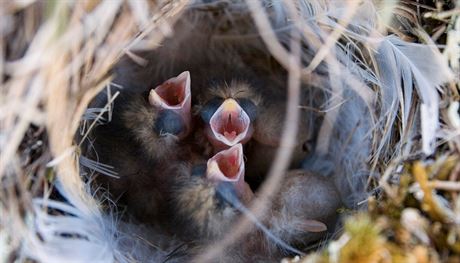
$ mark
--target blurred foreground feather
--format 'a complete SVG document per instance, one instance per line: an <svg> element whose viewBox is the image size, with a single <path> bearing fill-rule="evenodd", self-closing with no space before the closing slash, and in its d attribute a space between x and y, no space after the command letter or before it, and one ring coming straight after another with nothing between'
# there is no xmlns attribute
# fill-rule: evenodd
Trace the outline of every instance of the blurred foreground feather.
<svg viewBox="0 0 460 263"><path fill-rule="evenodd" d="M0 191L0 261L34 259L41 262L86 261L91 260L107 262L150 261L156 262L171 259L171 254L180 259L182 245L173 240L166 240L159 229L148 229L118 221L118 213L112 210L107 216L101 206L107 200L97 200L80 173L79 163L102 173L116 176L115 171L92 160L79 158L79 147L74 142L75 134L85 138L88 131L98 122L109 121L101 117L111 108L85 110L88 104L98 92L111 85L110 69L124 54L141 65L146 61L133 51L152 49L160 45L163 38L173 34L173 24L187 8L210 9L228 7L229 16L237 14L251 16L273 57L290 72L290 118L296 119L295 93L300 79L326 81L330 100L321 109L325 114L314 158L307 165L324 173L325 162L337 164L330 173L342 172L344 186L352 182L349 203L352 208L366 199L365 189L384 193L375 200L371 199L369 215L360 215L345 224L344 234L325 248L322 254L305 257L313 262L383 262L412 260L416 262L455 260L458 253L458 153L460 145L458 107L460 26L459 3L437 1L435 6L429 1L362 1L304 0L297 4L268 1L260 2L218 1L197 1L187 6L187 1L108 1L3 1L0 6L0 74L1 78ZM286 167L285 153L278 158L263 191L269 197ZM296 50L289 31L278 30L284 27L295 28L310 50ZM264 211L268 198L253 206L256 216ZM283 144L289 147L294 131L287 126ZM425 45L407 43L394 36L387 36L387 30L402 37L420 42ZM217 245L203 258L214 257L220 251ZM219 244L222 251L233 239L229 237ZM245 230L241 227L234 232L233 240ZM330 140L338 130L343 130L336 141ZM322 80L321 71L328 71L327 80ZM424 154L436 156L434 161L428 160ZM445 81L451 81L446 88L439 88ZM82 115L86 124L79 130ZM438 40L435 44L429 37L435 35ZM448 60L452 74L442 59ZM117 94L110 94L110 99L116 100ZM439 48L445 57L439 56Z"/></svg>

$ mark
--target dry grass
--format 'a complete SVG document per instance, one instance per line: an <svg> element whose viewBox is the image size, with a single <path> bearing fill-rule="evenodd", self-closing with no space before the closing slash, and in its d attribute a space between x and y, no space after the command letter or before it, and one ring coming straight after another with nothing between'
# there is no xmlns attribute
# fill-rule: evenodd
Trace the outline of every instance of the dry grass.
<svg viewBox="0 0 460 263"><path fill-rule="evenodd" d="M15 257L14 252L29 235L31 224L25 221L29 216L33 216L33 198L50 196L56 178L60 179L62 190L68 194L67 200L80 201L72 204L85 213L99 213L97 203L86 190L80 175L78 165L78 148L73 141L79 127L81 118L90 100L100 91L109 85L111 77L109 71L123 54L130 54L132 48L151 48L157 46L164 35L170 33L171 24L185 6L186 1L161 1L153 3L146 1L133 1L129 4L122 1L3 1L0 7L1 40L0 73L2 77L1 94L1 127L0 148L2 149L0 161L1 197L0 209L1 219L0 230L4 239L0 245L5 249L5 257Z"/></svg>
<svg viewBox="0 0 460 263"><path fill-rule="evenodd" d="M111 82L110 68L125 54L140 64L145 62L133 52L157 47L165 36L172 34L172 26L186 7L187 1L149 1L139 0L126 2L113 0L59 1L4 1L0 6L0 128L0 261L24 260L21 249L25 241L40 243L40 237L31 234L31 221L38 213L34 208L34 197L53 198L56 179L69 202L85 215L100 215L99 204L88 190L81 177L78 164L79 148L74 141L75 135L84 136L97 120L98 116L87 122L87 128L80 130L81 118L92 98ZM436 45L449 62L449 66L457 78L441 89L440 113L441 127L437 130L435 152L429 159L419 151L413 150L418 144L407 131L414 127L403 126L413 122L418 101L412 102L402 124L393 122L386 123L382 134L391 129L402 130L400 138L393 138L385 142L402 141L405 147L391 155L385 155L384 146L375 141L372 162L375 172L383 174L380 180L369 180L382 195L369 203L370 211L365 215L358 215L346 224L344 234L331 244L320 254L314 254L303 258L307 262L441 262L460 260L456 255L460 252L460 212L459 183L460 119L458 113L460 61L460 2L446 1L403 1L397 5L391 1L379 1L382 20L387 26L370 33L371 38L391 31L406 40ZM315 79L314 69L324 60L337 75L346 70L334 54L333 48L353 19L358 15L360 1L349 1L345 12L335 28L330 28L322 43L314 36L313 29L297 15L295 6L289 2L285 5L303 37L310 40L316 55L309 65L301 67L299 41L291 41L290 52L275 38L266 14L256 1L246 1L257 27L274 58L289 71L288 108L281 150L261 191L263 197L251 208L255 215L261 216L267 208L288 165L297 128L300 80ZM249 221L240 224L228 237L201 256L200 261L213 258L244 233L248 227ZM371 87L355 77L346 77L347 84L369 105L375 102L375 87ZM333 109L335 101L340 101L340 79L331 78L337 96L325 118L334 124L337 114ZM377 43L362 46L363 53L370 53L378 47ZM325 139L330 136L332 127L324 125L320 132ZM320 140L326 143L318 145L318 153L328 151L327 139ZM362 55L371 67L375 66L371 58ZM399 20L389 20L395 12Z"/></svg>

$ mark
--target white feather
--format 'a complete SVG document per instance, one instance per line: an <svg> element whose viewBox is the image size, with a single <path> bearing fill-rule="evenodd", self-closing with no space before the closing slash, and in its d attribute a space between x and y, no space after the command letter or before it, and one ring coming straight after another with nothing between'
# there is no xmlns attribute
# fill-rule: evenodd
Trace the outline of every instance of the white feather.
<svg viewBox="0 0 460 263"><path fill-rule="evenodd" d="M111 226L98 217L90 217L68 204L51 200L35 199L33 204L35 213L29 214L29 228L33 230L26 237L21 251L27 256L40 262L112 262L115 261L113 245L107 228ZM52 215L47 212L48 209L54 209L65 215Z"/></svg>
<svg viewBox="0 0 460 263"><path fill-rule="evenodd" d="M161 231L155 231L143 225L117 221L115 214L104 215L100 214L88 214L67 203L43 198L36 198L33 203L34 210L28 216L29 231L23 242L21 254L29 258L42 262L58 263L63 262L157 262L165 260L172 250L181 244L172 238L167 239L161 235ZM160 242L164 244L151 245Z"/></svg>
<svg viewBox="0 0 460 263"><path fill-rule="evenodd" d="M421 119L422 127L421 131L422 139L422 149L425 154L431 154L434 150L433 144L439 124L438 110L439 106L439 96L436 89L442 84L448 81L452 78L452 74L438 52L430 46L405 42L394 36L388 36L383 38L375 55L377 59L382 91L383 94L388 93L393 94L400 93L399 98L395 96L385 98L384 104L391 105L395 100L400 99L401 108L403 119L403 128L404 130L411 104L412 94L412 90L414 85L421 100ZM388 108L387 112L398 112L394 109Z"/></svg>

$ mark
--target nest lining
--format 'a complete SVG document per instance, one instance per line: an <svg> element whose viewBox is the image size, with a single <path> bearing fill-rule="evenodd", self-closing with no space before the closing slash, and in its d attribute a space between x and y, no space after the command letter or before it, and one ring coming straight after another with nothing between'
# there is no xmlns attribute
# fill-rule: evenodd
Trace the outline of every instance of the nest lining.
<svg viewBox="0 0 460 263"><path fill-rule="evenodd" d="M31 74L36 77L38 81L36 83L32 90L37 91L34 93L28 93L31 102L30 107L33 111L34 116L39 116L34 121L41 125L40 123L47 123L47 126L49 135L50 151L55 158L51 165L58 165L54 171L46 170L46 177L42 176L39 176L41 182L48 186L48 182L43 179L47 178L51 181L56 174L57 178L56 184L65 198L72 206L57 203L50 201L45 202L37 200L32 203L35 208L36 208L32 214L33 221L39 223L32 224L38 227L38 232L42 231L38 239L34 236L33 232L29 232L30 225L28 224L19 223L13 229L20 229L17 241L23 239L23 245L20 253L27 257L31 257L40 261L48 261L46 262L59 261L59 256L67 257L70 255L75 255L78 260L84 260L84 253L80 253L85 250L90 257L98 254L102 260L109 261L114 258L120 261L130 260L135 259L140 260L141 257L147 255L151 256L154 255L151 259L160 260L170 253L170 251L161 251L153 249L141 241L134 239L129 239L117 238L113 239L113 233L117 233L118 237L125 235L129 237L132 233L136 233L136 231L142 232L142 226L134 227L136 226L124 226L124 222L119 224L113 218L102 216L100 212L98 211L96 203L91 197L87 195L87 189L78 178L76 171L75 159L69 158L69 154L74 150L68 148L71 144L74 132L73 132L76 128L75 124L84 109L84 105L107 83L104 78L110 64L117 60L119 51L110 50L105 49L106 54L111 54L108 56L102 56L106 58L106 62L103 62L96 59L93 67L87 66L87 71L89 67L92 82L80 82L81 84L82 90L88 90L86 94L83 98L75 95L71 92L71 100L62 100L62 98L68 98L69 95L61 90L57 89L62 83L65 87L66 77L54 77L56 76L55 72L60 72L61 68L56 65L67 63L67 59L63 58L55 60L56 64L54 67L51 65L47 67L48 71L38 72L41 74L36 75ZM385 161L393 159L395 155L399 155L399 153L393 151L389 145L397 145L402 144L404 138L406 138L404 132L397 140L394 132L387 131L389 126L393 125L390 121L400 115L401 120L401 125L403 124L416 130L420 127L418 118L413 116L419 116L416 114L423 114L424 110L432 113L433 107L423 109L423 105L421 110L417 110L417 106L414 106L412 110L402 107L401 112L398 111L393 104L387 104L386 100L380 103L382 108L379 108L377 112L378 116L384 116L388 118L380 120L376 123L384 123L384 132L373 137L374 142L377 140L381 142L373 145L376 146L367 153L363 154L365 156L374 156L375 160L384 159ZM98 5L83 4L79 7L89 13L96 13L100 7L100 10L108 7L111 12L107 12L107 15L100 21L106 21L106 26L112 22L111 30L112 34L126 37L123 39L129 39L129 30L134 31L135 27L133 23L129 23L130 27L122 26L120 25L126 25L126 21L130 21L133 16L127 12L127 17L122 17L122 19L114 20L109 16L114 16L122 6L121 3L111 5L103 2ZM73 225L78 224L92 226L87 229L83 228L75 234L63 234L55 236L52 232L48 235L49 232L43 232L46 228L46 224L40 224L40 222L50 222L50 217L46 214L46 210L41 209L44 205L64 212L68 215L71 214L75 216L76 221L70 220L71 218L65 218L62 223L60 232L63 233L69 233L69 230L62 226L66 225L66 220L69 219ZM50 102L47 103L47 110L52 112L47 117L49 121L45 121L40 113L40 107L36 108L33 108L34 103L38 103L40 97L36 95L40 93L42 82L40 82L41 78L47 78L53 75L53 82L46 87L50 90L51 94L47 101L60 101L64 103L49 104ZM54 239L46 239L50 237L53 237L67 241L71 243L75 241L80 243L81 239L78 237L85 237L83 239L89 241L91 245L100 244L99 246L95 246L91 249L81 244L81 248L75 252L72 252L56 245L51 245L58 243L48 242L42 242L48 240L52 241ZM330 158L324 158L319 153L326 153L330 154L328 143L320 143L320 145L316 147L318 153L310 162L314 164L306 164L311 167L317 165L319 170L324 171L324 166L328 167L327 163L324 165L324 160L331 161ZM340 160L346 166L349 171L353 171L352 175L360 177L369 172L367 169L355 164L356 159L350 156L349 159ZM159 17L168 18L174 17L170 20L176 20L179 16L177 15L183 7L178 1L179 7L165 5L160 9L166 14ZM353 119L353 113L352 116L348 118L335 117L330 115L325 117L326 119L331 118L328 120L335 120L340 127L354 126L350 124L349 118ZM29 87L19 82L20 78L14 74L10 73L14 67L14 65L10 65L7 69L9 70L8 74L12 76L8 85L16 85L19 87ZM357 71L354 72L355 76L361 76L369 82L375 84L374 76L368 76L369 72L363 71L363 68L360 67L353 69ZM104 42L104 47L111 46L114 42L109 38L99 38L95 38L95 46L101 45L99 44ZM319 1L312 1L305 5L305 6L312 9L316 12L320 12L322 7ZM62 16L51 16L50 21L52 22L51 25L57 28L62 26ZM99 31L97 31L96 35L103 35L109 33L103 23L97 27L92 27ZM62 14L67 7L63 5L56 4L54 12L57 14ZM349 141L351 145L357 145L362 146L362 143L358 143L354 144L354 137L348 137L343 134L337 136ZM151 235L151 241L154 242L160 240L164 240L161 236L161 231L158 232ZM397 46L404 46L404 44L395 39L386 39L390 42L384 42L384 44L390 43ZM34 44L38 49L42 48L45 50L50 50L46 45L46 41L42 43L39 42ZM142 58L134 53L128 53L129 56L139 62L145 62ZM383 83L393 87L407 87L411 86L407 81L402 86L392 83ZM362 134L354 133L356 137L363 138L370 135L369 131L362 131ZM14 211L14 206L4 204L2 206L2 210L7 211ZM327 127L323 126L319 134L333 134L335 131L328 131ZM65 122L65 125L56 125L57 120L70 119L74 121ZM385 82L385 72L380 71L378 77L381 81ZM329 2L323 2L329 4L332 12L335 10L340 10L339 6L334 6ZM274 5L274 13L279 15L283 9L279 9L279 6ZM63 40L57 43L57 47L63 43L68 43L68 37L66 40L66 34L64 34ZM441 78L445 80L449 79L440 74L433 78L434 82ZM102 116L104 111L111 107L109 103L106 108L95 111ZM245 8L244 5L238 3L233 5L234 9ZM173 247L180 251L182 247L179 245L170 244L166 247ZM420 79L420 75L414 74L415 81L415 85L422 85L416 81ZM132 228L140 228L140 230L131 230L123 232L123 227ZM78 40L74 43L82 43L77 41L83 39L85 38L79 35L73 36ZM406 100L403 101L408 105L417 105L417 103ZM409 94L415 94L410 92L406 88L403 93L409 97ZM359 119L362 116L358 113L356 113L356 109L352 109L356 115L355 117ZM12 173L8 169L7 178L16 178L15 176L11 177ZM6 153L15 148L11 146L4 149ZM138 23L146 23L146 20L142 21L142 17L146 17L141 15L139 19ZM404 61L398 60L398 55L395 55L396 59L395 63L403 63ZM106 168L110 170L108 167L97 165L98 170ZM35 167L28 165L28 167L33 174ZM29 198L26 193L24 197L20 197L20 199L28 200ZM391 56L386 56L383 61L390 61ZM357 191L362 191L365 184L358 187ZM411 146L408 151L412 152L414 148L417 149L417 147ZM383 54L386 49L380 49L378 53ZM423 91L417 90L420 96L423 97ZM386 99L395 99L390 92L390 97L386 97ZM340 59L340 51L339 53L339 59L343 64L345 57ZM124 251L128 251L130 248L136 248L131 252L121 252ZM132 6L130 7L136 10L140 10L139 7ZM382 97L388 96L388 93L382 92ZM95 26L90 23L91 19L88 19L88 26ZM149 39L150 44L156 40L155 38ZM354 90L350 93L354 94L359 93L359 91ZM195 8L207 8L205 4L204 7L199 5ZM332 81L332 83L337 84L333 79L331 80L325 80L328 82ZM328 106L332 106L336 104L331 101ZM12 5L11 8L25 8L23 7L19 7ZM406 134L417 133L410 130ZM91 235L88 233L98 233L101 235ZM43 156L45 160L49 161L49 157ZM414 46L410 48L418 48L423 49L422 47ZM417 177L418 182L425 180ZM71 48L69 48L70 51L65 51L72 55ZM430 136L430 135L422 132L423 136ZM16 243L8 240L8 244L12 244ZM220 27L227 27L224 22ZM332 153L333 156L341 156L338 154ZM346 105L342 108L346 113ZM90 65L92 64L89 60L86 65ZM73 114L74 109L77 109L77 113ZM357 37L352 34L355 32L351 32L350 36ZM96 86L96 89L89 89L93 86ZM74 47L75 49L75 45L67 45L70 47ZM34 147L28 147L27 145L26 149L31 149ZM140 43L145 45L148 41ZM109 121L110 117L104 115ZM377 125L373 130L378 130ZM387 49L393 49L391 45ZM324 79L320 77L320 81L324 81ZM430 149L425 146L424 150ZM327 140L323 140L320 142L327 142ZM362 103L362 96L359 101ZM55 34L51 34L51 39ZM56 54L51 53L51 57ZM394 75L389 75L394 79ZM365 107L361 110L365 112ZM332 163L337 160L332 159ZM361 200L363 198L359 197L357 199ZM4 210L3 208L9 208L8 210ZM364 2L369 5L370 2ZM95 118L99 121L100 121L100 118ZM422 131L424 125L422 122ZM5 226L5 225L2 220L2 225ZM85 46L86 49L91 47ZM367 103L370 101L363 100ZM25 154L26 157L31 155ZM154 16L152 17L156 18L159 16ZM377 88L377 92L381 92ZM38 109L39 113L35 113ZM414 124L410 124L412 120ZM64 132L65 136L61 136ZM396 149L400 149L399 147L395 147ZM2 180L2 184L4 184L4 180ZM377 57L377 62L380 60ZM321 74L321 69L318 70ZM414 140L409 142L414 143ZM4 199L7 200L14 200L12 199ZM56 55L60 53L57 51ZM414 58L409 56L412 60ZM433 123L427 122L431 125ZM151 254L153 250L155 253ZM41 9L36 7L32 8ZM72 20L68 23L71 24ZM88 121L94 120L93 118ZM352 202L355 203L356 199ZM70 29L69 32L73 32ZM114 39L120 39L119 37ZM346 94L349 91L345 91ZM357 122L351 122L352 124ZM430 129L428 127L428 133ZM317 159L320 159L319 163ZM27 208L26 211L30 211ZM77 45L76 44L78 50L78 44ZM398 81L396 77L396 82Z"/></svg>

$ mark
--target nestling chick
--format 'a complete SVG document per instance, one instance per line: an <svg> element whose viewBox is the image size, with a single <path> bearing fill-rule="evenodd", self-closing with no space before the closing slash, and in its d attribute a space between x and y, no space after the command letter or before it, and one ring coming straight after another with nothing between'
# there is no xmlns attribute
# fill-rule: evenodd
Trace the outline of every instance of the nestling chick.
<svg viewBox="0 0 460 263"><path fill-rule="evenodd" d="M195 165L190 172L190 176L185 176L178 178L178 182L174 190L174 197L176 217L180 225L185 226L184 232L193 239L204 240L212 239L223 235L235 219L238 213L235 209L228 205L221 195L225 188L232 188L233 194L230 198L236 198L246 204L250 202L253 196L252 191L244 180L244 166L242 146L240 143L228 149L221 151L204 163Z"/></svg>
<svg viewBox="0 0 460 263"><path fill-rule="evenodd" d="M146 154L152 158L161 159L166 159L175 155L174 151L178 151L175 148L177 141L186 137L190 132L192 127L191 114L191 103L190 76L189 72L183 72L178 76L165 81L154 89L150 90L147 103L144 97L138 96L134 96L124 104L121 114L121 118L124 126L132 133L133 137L144 149Z"/></svg>
<svg viewBox="0 0 460 263"><path fill-rule="evenodd" d="M274 203L264 219L259 220L252 216L246 207L253 198L253 192L246 183L240 186L242 170L244 164L238 155L239 147L234 146L228 150L219 153L204 165L195 166L190 177L184 177L175 190L174 199L176 215L186 237L194 241L198 240L205 244L221 238L230 231L230 227L237 221L238 216L245 215L255 222L255 226L247 236L228 250L247 261L252 258L281 257L298 251L293 246L305 247L307 244L325 237L334 230L337 216L336 210L340 205L340 200L336 189L331 181L323 177L300 170L289 171L277 196L273 199Z"/></svg>
<svg viewBox="0 0 460 263"><path fill-rule="evenodd" d="M182 141L192 130L190 109L191 105L190 82L190 76L188 72L184 72L177 76L152 85L159 85L154 89L145 89L135 83L119 88L120 95L115 101L113 117L110 122L96 126L90 137L94 140L94 151L88 147L88 156L103 164L111 166L119 178L115 178L102 174L96 177L97 184L108 190L112 199L121 207L126 207L128 214L133 215L140 221L151 224L161 221L168 216L171 187L174 182L174 177L181 173L180 164L190 159L190 152ZM102 107L107 103L103 100L93 102L93 107ZM98 98L102 98L105 94L100 94ZM124 76L117 76L116 80Z"/></svg>

